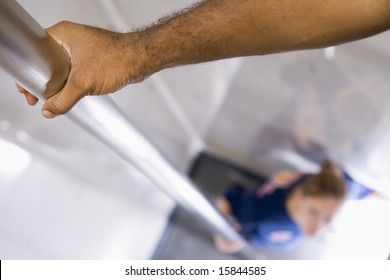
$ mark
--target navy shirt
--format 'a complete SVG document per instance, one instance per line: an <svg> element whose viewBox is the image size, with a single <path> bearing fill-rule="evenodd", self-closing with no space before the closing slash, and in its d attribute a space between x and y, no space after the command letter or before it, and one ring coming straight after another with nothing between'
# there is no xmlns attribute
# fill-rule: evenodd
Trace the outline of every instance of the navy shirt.
<svg viewBox="0 0 390 280"><path fill-rule="evenodd" d="M253 191L249 191L237 185L229 189L224 195L231 204L233 215L242 226L241 233L246 240L255 245L287 250L295 248L299 241L303 237L303 233L295 222L289 217L286 207L286 200L291 190L305 180L311 174L303 174L291 184L283 187L265 191L261 190L262 185ZM354 181L351 177L344 173L344 179L348 187L348 199L361 199L368 195L372 191L364 186Z"/></svg>
<svg viewBox="0 0 390 280"><path fill-rule="evenodd" d="M285 249L294 248L303 234L296 223L289 217L285 204L288 195L295 185L297 185L303 180L299 180L286 188L279 188L270 193L260 196L255 192L248 191L239 186L235 186L228 191L225 196L230 202L234 216L242 227L241 234L251 243L258 246L264 246L274 248Z"/></svg>

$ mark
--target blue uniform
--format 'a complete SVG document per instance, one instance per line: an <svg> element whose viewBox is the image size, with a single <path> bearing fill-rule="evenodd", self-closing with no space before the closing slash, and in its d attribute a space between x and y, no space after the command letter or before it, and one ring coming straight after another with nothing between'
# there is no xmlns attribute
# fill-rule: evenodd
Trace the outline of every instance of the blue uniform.
<svg viewBox="0 0 390 280"><path fill-rule="evenodd" d="M246 240L255 245L287 250L295 248L299 241L304 235L296 223L289 217L285 204L287 198L289 194L293 189L307 178L310 174L303 174L291 184L282 188L278 188L265 192L261 192L261 186L253 191L249 191L239 186L234 186L225 193L225 196L231 205L233 215L242 226L241 233ZM343 174L348 188L348 199L362 199L372 191L356 182L347 174Z"/></svg>
<svg viewBox="0 0 390 280"><path fill-rule="evenodd" d="M348 199L363 199L369 195L373 193L373 191L365 186L354 180L353 180L351 176L344 172L343 177L345 181L348 188L347 200Z"/></svg>

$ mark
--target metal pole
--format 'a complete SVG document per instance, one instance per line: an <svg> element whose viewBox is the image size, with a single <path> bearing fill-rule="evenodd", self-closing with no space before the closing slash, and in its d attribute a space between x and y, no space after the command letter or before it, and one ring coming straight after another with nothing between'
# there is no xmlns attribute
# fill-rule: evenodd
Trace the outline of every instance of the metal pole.
<svg viewBox="0 0 390 280"><path fill-rule="evenodd" d="M211 230L222 235L227 239L232 241L241 239L240 235L233 229L215 209L200 193L188 178L174 169L156 148L133 127L126 116L115 104L112 100L106 97L83 98L68 114L69 117L105 143L128 163L136 167L182 207L207 224ZM0 0L0 66L12 75L23 87L42 98L45 91L48 87L57 91L62 88L67 78L70 67L69 59L63 50L23 8L14 0Z"/></svg>

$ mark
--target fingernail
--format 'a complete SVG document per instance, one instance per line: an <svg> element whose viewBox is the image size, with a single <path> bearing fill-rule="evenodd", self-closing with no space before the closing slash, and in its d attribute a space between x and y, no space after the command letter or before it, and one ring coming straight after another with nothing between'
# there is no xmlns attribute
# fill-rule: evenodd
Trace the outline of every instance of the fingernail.
<svg viewBox="0 0 390 280"><path fill-rule="evenodd" d="M43 110L42 115L46 118L51 119L56 117L56 115L55 115L51 112L47 110Z"/></svg>

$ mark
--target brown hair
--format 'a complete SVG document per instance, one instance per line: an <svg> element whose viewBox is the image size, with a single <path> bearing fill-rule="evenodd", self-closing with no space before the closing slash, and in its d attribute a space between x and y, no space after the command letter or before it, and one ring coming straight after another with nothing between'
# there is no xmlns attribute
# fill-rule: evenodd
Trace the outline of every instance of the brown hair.
<svg viewBox="0 0 390 280"><path fill-rule="evenodd" d="M322 164L320 172L311 176L302 183L299 188L305 196L321 196L330 197L338 199L344 199L347 192L347 188L342 176L341 172L337 166L330 161L326 160Z"/></svg>

